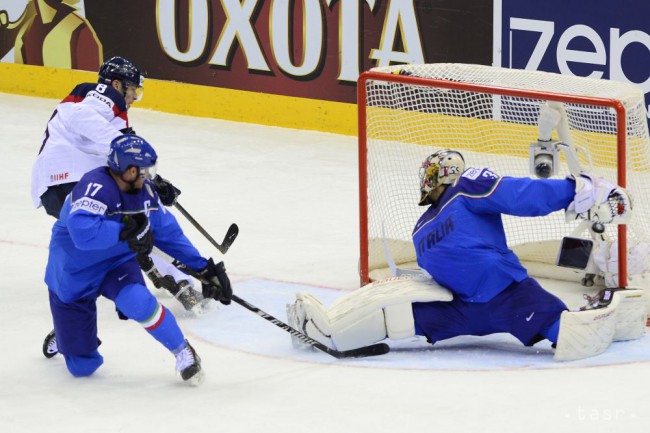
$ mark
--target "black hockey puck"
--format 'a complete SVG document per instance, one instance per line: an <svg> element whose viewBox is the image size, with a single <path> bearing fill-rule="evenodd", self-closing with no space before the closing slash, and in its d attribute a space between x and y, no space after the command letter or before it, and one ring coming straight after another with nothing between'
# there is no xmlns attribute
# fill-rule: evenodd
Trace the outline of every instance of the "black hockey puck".
<svg viewBox="0 0 650 433"><path fill-rule="evenodd" d="M592 231L598 234L602 234L605 230L605 225L599 222L595 222L592 226Z"/></svg>

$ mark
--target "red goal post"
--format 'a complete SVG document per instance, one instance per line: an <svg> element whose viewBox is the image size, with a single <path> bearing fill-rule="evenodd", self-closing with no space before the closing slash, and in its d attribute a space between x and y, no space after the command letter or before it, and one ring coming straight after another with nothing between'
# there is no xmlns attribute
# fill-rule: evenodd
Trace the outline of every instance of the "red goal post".
<svg viewBox="0 0 650 433"><path fill-rule="evenodd" d="M561 103L566 112L570 134L583 170L606 179L628 189L634 199L634 209L629 231L627 225L608 225L605 235L618 253L618 287L628 287L627 259L629 246L649 242L650 224L650 145L643 94L640 88L628 83L567 76L544 72L505 69L479 65L447 64L431 64L376 68L361 74L358 81L360 244L360 275L362 284L389 276L390 263L407 268L417 268L410 236L412 228L424 209L418 206L419 192L418 169L424 158L441 147L461 151L468 167L488 167L501 176L529 176L529 145L538 139L537 122L540 106L548 101ZM503 217L509 244L533 275L575 279L585 275L577 271L557 268L554 264L561 238L575 231L578 223L565 223L563 212L556 212L547 217L537 218ZM563 157L557 178L570 174Z"/></svg>

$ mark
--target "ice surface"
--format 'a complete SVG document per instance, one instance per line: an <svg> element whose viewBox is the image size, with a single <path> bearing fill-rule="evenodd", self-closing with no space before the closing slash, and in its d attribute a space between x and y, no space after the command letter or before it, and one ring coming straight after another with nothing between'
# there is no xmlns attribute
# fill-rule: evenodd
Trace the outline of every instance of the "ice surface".
<svg viewBox="0 0 650 433"><path fill-rule="evenodd" d="M3 205L0 227L0 316L3 353L0 359L0 432L8 432L309 432L619 432L646 431L650 425L650 352L648 339L616 345L597 359L555 364L548 344L526 349L506 335L456 339L431 347L418 339L391 343L395 350L382 358L338 361L319 353L293 350L286 333L233 303L203 317L194 317L168 296L158 293L158 298L172 310L202 359L207 378L201 388L186 387L174 372L174 358L135 323L118 320L110 301L99 301L99 327L105 364L91 378L75 379L68 374L61 356L48 360L41 355L42 338L52 328L46 289L42 281L52 219L32 207L29 192L31 164L41 144L44 127L57 101L0 94L1 143L0 200ZM171 115L135 109L129 113L135 130L154 144L160 156L159 172L183 190L179 201L218 241L232 221L238 223L242 232L224 259L237 293L257 306L284 320L284 304L293 300L295 292L307 289L327 303L357 286L358 230L356 138ZM214 248L179 215L183 227L204 254L218 256ZM562 283L545 282L577 303L581 294Z"/></svg>

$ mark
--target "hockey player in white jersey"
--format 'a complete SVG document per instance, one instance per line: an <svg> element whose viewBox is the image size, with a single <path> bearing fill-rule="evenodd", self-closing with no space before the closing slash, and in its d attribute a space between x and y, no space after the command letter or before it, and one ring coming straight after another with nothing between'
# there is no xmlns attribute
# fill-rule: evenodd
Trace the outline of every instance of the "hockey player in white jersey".
<svg viewBox="0 0 650 433"><path fill-rule="evenodd" d="M128 119L128 108L138 99L143 86L144 78L139 69L126 59L119 57L114 57L103 64L99 71L98 83L80 83L59 103L48 122L38 154L32 170L31 195L36 207L43 206L48 214L57 218L66 196L85 173L106 163L110 142L115 138L131 131Z"/></svg>
<svg viewBox="0 0 650 433"><path fill-rule="evenodd" d="M113 57L102 64L98 73L98 83L80 83L58 104L48 122L38 154L32 169L31 192L33 203L37 208L43 206L48 214L57 219L66 197L85 173L98 167L105 166L112 140L125 134L134 134L128 118L128 110L133 103L142 98L144 75L131 61L122 57ZM211 301L202 297L201 293L195 290L193 280L153 253L151 257L158 270L166 277L160 280L161 287L169 291L187 309L200 314L209 307ZM173 206L180 191L159 175L152 181L164 206ZM44 344L44 352L48 357L56 354L55 336L50 334Z"/></svg>
<svg viewBox="0 0 650 433"><path fill-rule="evenodd" d="M144 76L133 63L123 57L113 57L102 65L98 74L98 83L80 83L58 105L48 122L38 156L33 166L31 189L33 202L36 207L43 206L48 214L58 218L63 201L76 183L87 171L104 165L111 140L121 135L134 133L128 119L128 110L133 103L141 99L143 90ZM173 205L180 191L158 175L155 186L164 205L169 206Z"/></svg>

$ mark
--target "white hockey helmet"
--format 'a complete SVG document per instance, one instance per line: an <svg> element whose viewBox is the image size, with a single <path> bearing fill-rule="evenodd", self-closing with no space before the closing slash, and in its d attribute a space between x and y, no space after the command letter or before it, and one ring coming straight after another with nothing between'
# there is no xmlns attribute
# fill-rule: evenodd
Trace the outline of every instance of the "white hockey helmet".
<svg viewBox="0 0 650 433"><path fill-rule="evenodd" d="M452 184L461 176L465 169L465 164L463 156L458 152L448 149L444 149L436 152L425 159L421 166L419 171L421 196L419 205L423 206L431 204L429 193L440 185Z"/></svg>

